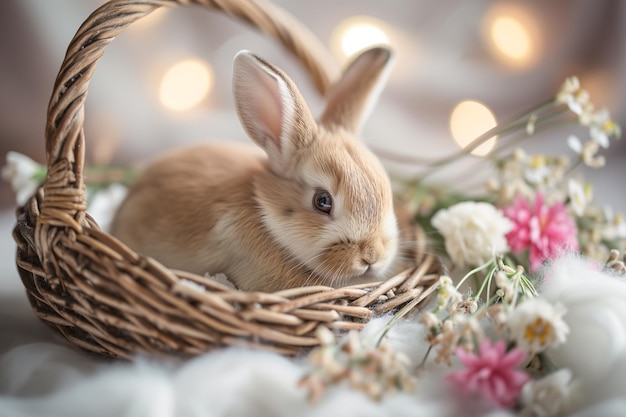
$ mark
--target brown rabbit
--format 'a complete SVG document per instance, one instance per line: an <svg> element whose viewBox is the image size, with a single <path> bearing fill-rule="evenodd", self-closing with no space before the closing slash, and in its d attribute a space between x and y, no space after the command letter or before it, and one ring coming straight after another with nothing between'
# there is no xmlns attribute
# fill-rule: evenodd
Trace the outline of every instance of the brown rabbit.
<svg viewBox="0 0 626 417"><path fill-rule="evenodd" d="M249 291L273 291L293 287L318 284L336 287L359 282L382 280L389 276L398 256L399 235L390 181L379 161L355 136L384 83L391 63L392 53L384 47L375 47L360 54L347 68L328 94L327 107L317 123L295 85L282 71L246 50L238 53L234 61L233 89L238 115L248 135L258 146L210 143L172 152L151 164L130 189L113 222L112 233L138 252L151 256L169 267L199 274L224 272L238 288Z"/></svg>

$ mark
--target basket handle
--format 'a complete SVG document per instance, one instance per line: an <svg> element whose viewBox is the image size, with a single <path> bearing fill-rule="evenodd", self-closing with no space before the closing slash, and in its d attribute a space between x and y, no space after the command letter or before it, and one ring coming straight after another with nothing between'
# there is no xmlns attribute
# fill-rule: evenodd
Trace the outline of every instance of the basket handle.
<svg viewBox="0 0 626 417"><path fill-rule="evenodd" d="M41 232L41 226L68 227L80 233L85 220L86 201L83 173L85 151L84 130L84 104L89 83L99 58L103 55L105 47L130 24L162 6L184 6L193 4L221 11L244 21L275 38L304 65L319 92L324 95L337 70L336 63L317 38L299 22L285 11L263 0L111 0L96 10L80 27L68 47L67 52L56 79L48 109L45 135L48 173L44 185L44 193L37 222Z"/></svg>

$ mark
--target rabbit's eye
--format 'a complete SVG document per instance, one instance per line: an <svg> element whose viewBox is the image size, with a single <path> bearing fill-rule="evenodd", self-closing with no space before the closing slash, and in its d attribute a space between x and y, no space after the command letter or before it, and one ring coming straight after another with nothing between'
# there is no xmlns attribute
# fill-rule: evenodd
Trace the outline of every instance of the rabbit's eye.
<svg viewBox="0 0 626 417"><path fill-rule="evenodd" d="M332 210L333 201L331 196L329 192L322 190L315 192L313 199L313 204L316 209L321 212L326 214L330 214Z"/></svg>

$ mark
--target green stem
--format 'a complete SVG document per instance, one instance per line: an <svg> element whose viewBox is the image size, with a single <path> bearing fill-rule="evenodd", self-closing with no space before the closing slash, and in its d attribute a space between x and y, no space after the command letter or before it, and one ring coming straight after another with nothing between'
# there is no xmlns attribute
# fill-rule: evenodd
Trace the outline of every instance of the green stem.
<svg viewBox="0 0 626 417"><path fill-rule="evenodd" d="M421 158L413 156L409 157L377 148L373 148L374 152L384 159L389 159L396 162L423 165L427 167L438 167L454 161L466 155L490 139L494 136L504 134L510 131L518 129L527 125L528 119L531 115L542 111L556 104L553 98L514 117L503 123L501 123L476 138L461 150L441 159Z"/></svg>
<svg viewBox="0 0 626 417"><path fill-rule="evenodd" d="M457 291L465 281L471 276L493 265L493 259L491 259L491 260L484 264L470 271L460 280L456 286Z"/></svg>
<svg viewBox="0 0 626 417"><path fill-rule="evenodd" d="M580 156L573 162L572 162L565 172L564 176L566 176L570 174L583 163L584 160L583 160L582 156Z"/></svg>
<svg viewBox="0 0 626 417"><path fill-rule="evenodd" d="M483 281L483 282L476 296L476 299L479 299L481 295L488 283L490 284L493 278L493 276L496 270L497 270L497 266L493 266L492 268ZM487 298L489 298L489 294L488 292Z"/></svg>
<svg viewBox="0 0 626 417"><path fill-rule="evenodd" d="M495 150L491 151L491 155L495 155L505 149L530 137L526 131L528 120L521 120L521 121L500 125L486 132L456 153L448 157L435 162L428 165L431 169L420 175L422 179L432 175L437 172L443 167L471 153L476 148L492 138L498 135L502 136L506 134L521 131L521 135L516 137L513 141L509 140ZM571 121L548 124L546 122L565 113L568 109L561 106L557 106L543 116L535 124L534 134L557 127L571 123ZM500 130L499 126L504 126Z"/></svg>
<svg viewBox="0 0 626 417"><path fill-rule="evenodd" d="M491 286L493 275L495 272L497 268L495 265L491 272L491 275L488 281L487 288L487 297L486 295L487 302L489 302L491 295Z"/></svg>
<svg viewBox="0 0 626 417"><path fill-rule="evenodd" d="M434 345L430 344L422 360L418 366L417 365L417 369L420 369L424 367L426 363L428 357L433 348L433 346Z"/></svg>
<svg viewBox="0 0 626 417"><path fill-rule="evenodd" d="M521 127L525 128L528 122L528 118L533 114L541 111L554 105L554 99L549 100L505 122L498 125L479 136L473 140L461 150L450 156L442 159L431 165L432 166L438 166L446 164L455 160L471 152L494 136L504 134L510 131L515 131Z"/></svg>
<svg viewBox="0 0 626 417"><path fill-rule="evenodd" d="M85 177L87 185L107 185L115 183L129 184L136 179L138 172L137 170L127 167L119 166L113 166L94 165L85 167Z"/></svg>
<svg viewBox="0 0 626 417"><path fill-rule="evenodd" d="M519 279L520 279L520 285L524 287L524 290L529 292L534 298L538 295L537 291L532 283L526 276L522 274Z"/></svg>

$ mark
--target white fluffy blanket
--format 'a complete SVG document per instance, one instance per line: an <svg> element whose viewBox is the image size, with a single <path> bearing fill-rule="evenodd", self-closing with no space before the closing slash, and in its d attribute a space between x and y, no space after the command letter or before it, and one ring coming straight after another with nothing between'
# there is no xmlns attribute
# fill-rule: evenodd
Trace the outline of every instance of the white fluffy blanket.
<svg viewBox="0 0 626 417"><path fill-rule="evenodd" d="M421 377L417 391L412 394L403 393L387 396L380 402L371 401L364 393L350 390L347 386L331 387L314 406L307 401L307 392L298 386L298 382L308 369L305 359L288 359L275 354L232 348L212 352L183 363L159 362L139 357L135 363L101 361L69 347L60 338L52 337L44 326L33 325L48 342L16 343L0 356L0 416L15 417L21 416L162 417L249 416L428 416L509 416L511 412L489 408L484 404L456 397L442 376L450 369L431 365L428 373ZM598 272L577 258L566 258L556 263L550 271L550 279L543 290L545 296L562 302L569 309L565 318L570 328L569 340L555 356L559 365L570 368L581 385L580 400L572 416L626 416L626 284L623 278L617 278ZM422 329L416 321L406 321L393 328L389 336L395 348L406 353L416 363L420 361L425 351ZM20 332L21 322L15 322L12 311L0 307L0 321L7 332L1 336L5 340ZM389 317L381 317L370 322L364 331L366 335L380 330ZM23 323L35 323L36 319L31 317ZM10 277L18 282L17 273Z"/></svg>

